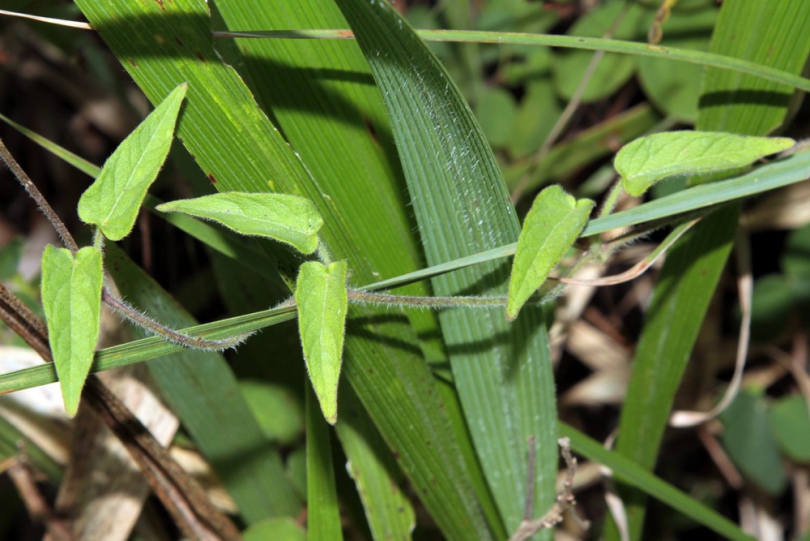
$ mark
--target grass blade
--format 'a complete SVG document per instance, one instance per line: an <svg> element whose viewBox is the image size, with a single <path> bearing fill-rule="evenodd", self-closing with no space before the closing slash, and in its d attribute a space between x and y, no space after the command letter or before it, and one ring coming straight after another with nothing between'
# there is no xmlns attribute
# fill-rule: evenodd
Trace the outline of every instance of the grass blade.
<svg viewBox="0 0 810 541"><path fill-rule="evenodd" d="M471 113L440 64L403 20L385 3L338 0L338 4L353 29L387 104L429 265L436 264L516 240L519 227L496 163ZM482 467L508 531L517 527L524 514L529 436L536 436L538 471L531 481L536 493L534 514L541 515L553 500L556 459L556 422L553 379L547 356L546 332L539 311L526 309L524 317L510 327L499 313L448 310L439 315L458 391ZM490 263L432 280L437 295L505 292L508 268Z"/></svg>
<svg viewBox="0 0 810 541"><path fill-rule="evenodd" d="M177 133L207 176L216 180L218 190L260 192L271 190L305 196L316 204L325 221L322 239L335 258L351 260L353 276L363 284L372 281L380 268L395 269L389 275L399 274L396 269L416 264L396 248L387 253L348 225L360 222L370 208L369 199L360 194L337 201L330 196L341 188L351 194L352 183L327 175L316 181L256 103L250 90L214 48L207 4L202 0L176 0L166 3L108 0L77 0L77 4L148 97L154 101L184 80L190 84L187 101ZM431 374L421 354L413 355L417 340L409 321L393 320L375 321L370 310L352 310L349 318L343 370L390 447L397 449L401 464L427 508L445 530L463 537L469 530L485 530L450 424L436 395ZM292 284L298 262L282 251L270 247L281 275ZM404 208L382 210L386 220L394 213L405 215ZM372 243L371 250L360 250L360 241ZM386 238L384 243L396 246L396 239ZM295 71L287 76L302 75Z"/></svg>
<svg viewBox="0 0 810 541"><path fill-rule="evenodd" d="M648 469L653 469L674 397L734 239L739 217L739 205L734 205L705 219L689 232L671 252L664 265L635 355L632 374L620 422L620 434L616 450ZM802 22L810 18L810 4L803 2L786 2L776 6L731 0L724 3L712 38L711 51L730 55L795 73L801 73L810 50ZM697 129L764 136L784 119L790 97L786 87L736 73L709 70L705 76ZM639 539L642 531L646 499L640 491L626 491L631 539ZM614 529L608 530L608 540L618 539ZM751 36L745 40L735 39L741 35ZM760 101L768 103L766 107L756 106ZM752 92L760 97L752 101Z"/></svg>
<svg viewBox="0 0 810 541"><path fill-rule="evenodd" d="M319 412L318 399L310 389L306 390L306 445L307 467L307 534L310 539L325 539L341 541L343 540L332 459L329 426L324 423L323 415Z"/></svg>

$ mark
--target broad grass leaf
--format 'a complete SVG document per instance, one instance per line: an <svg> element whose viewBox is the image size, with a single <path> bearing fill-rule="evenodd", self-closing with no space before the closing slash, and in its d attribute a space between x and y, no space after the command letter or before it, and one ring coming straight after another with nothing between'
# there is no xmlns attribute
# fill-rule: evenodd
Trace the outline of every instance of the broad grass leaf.
<svg viewBox="0 0 810 541"><path fill-rule="evenodd" d="M43 253L41 291L43 306L45 311L51 349L63 396L66 412L72 418L77 412L82 389L92 363L98 338L101 297L103 278L102 255L99 249L92 247L85 247L73 255L69 250L48 245Z"/></svg>
<svg viewBox="0 0 810 541"><path fill-rule="evenodd" d="M577 200L556 184L543 190L536 198L524 222L523 228L518 240L509 287L507 306L507 320L513 321L526 301L545 281L552 270L578 237L585 225L595 202L588 199Z"/></svg>
<svg viewBox="0 0 810 541"><path fill-rule="evenodd" d="M109 240L120 240L130 233L149 186L153 183L165 160L172 142L174 128L180 107L188 87L184 83L177 86L161 104L126 138L107 161L97 179L83 194L78 205L79 216L84 222L97 225Z"/></svg>
<svg viewBox="0 0 810 541"><path fill-rule="evenodd" d="M342 359L345 325L348 303L346 283L347 265L345 261L339 261L326 266L318 262L307 262L302 265L297 279L295 297L298 306L299 328L308 373L325 418L331 424L335 424L337 417L337 391Z"/></svg>
<svg viewBox="0 0 810 541"><path fill-rule="evenodd" d="M268 237L287 244L306 254L314 252L319 244L317 234L324 222L315 205L308 199L297 196L284 194L227 192L191 199L179 200L159 205L156 209L162 212L178 212L205 219L213 220L243 235Z"/></svg>
<svg viewBox="0 0 810 541"><path fill-rule="evenodd" d="M786 150L795 144L793 139L745 136L730 133L714 132L678 131L656 134L638 139L623 147L617 155L614 164L617 172L621 175L625 191L634 196L640 196L656 182L675 176L685 176L733 170L748 165L765 156Z"/></svg>

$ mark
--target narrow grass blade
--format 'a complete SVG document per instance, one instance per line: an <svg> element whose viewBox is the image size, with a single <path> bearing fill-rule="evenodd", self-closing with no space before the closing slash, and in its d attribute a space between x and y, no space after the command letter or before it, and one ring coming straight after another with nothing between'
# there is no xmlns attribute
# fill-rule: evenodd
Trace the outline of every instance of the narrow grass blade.
<svg viewBox="0 0 810 541"><path fill-rule="evenodd" d="M336 425L336 433L348 460L346 467L357 488L374 541L409 541L416 522L413 507L404 489L404 476L386 447L384 442L353 391L349 387L341 390L341 407L344 414Z"/></svg>
<svg viewBox="0 0 810 541"><path fill-rule="evenodd" d="M588 237L615 229L659 221L696 210L726 203L806 180L810 177L810 152L801 152L787 158L779 160L732 179L698 186L645 203L634 208L588 222L580 237ZM509 243L502 246L460 258L394 278L372 283L362 288L368 290L389 289L405 283L426 279L483 262L510 256L515 253L517 243Z"/></svg>
<svg viewBox="0 0 810 541"><path fill-rule="evenodd" d="M746 534L735 524L712 509L699 502L693 497L681 491L657 477L628 458L616 452L604 448L601 444L567 424L560 422L560 435L570 438L573 450L593 461L606 466L611 469L614 478L645 492L688 517L714 531L724 539L739 541L753 541L754 538Z"/></svg>
<svg viewBox="0 0 810 541"><path fill-rule="evenodd" d="M425 41L490 43L501 44L535 45L629 54L697 64L745 74L804 90L810 92L810 79L804 78L786 70L776 69L767 65L731 56L694 50L660 46L643 43L609 39L558 35L458 30L416 30L416 34ZM291 30L266 31L262 30L221 33L217 35L226 37L301 39L353 39L355 35L344 29L303 29ZM792 23L800 25L803 19L797 17Z"/></svg>
<svg viewBox="0 0 810 541"><path fill-rule="evenodd" d="M726 260L735 236L739 214L739 205L734 205L706 218L683 237L667 258L654 292L651 308L637 348L626 400L620 421L620 434L616 450L649 470L653 468L674 397ZM810 52L810 42L806 39L804 22L810 17L810 4L805 2L766 4L730 0L723 3L710 48L712 52L730 55L797 74L801 73ZM701 130L730 132L753 135L765 135L784 120L790 98L790 88L736 73L708 70L704 79L697 128ZM624 492L632 539L639 539L642 531L646 499L638 490ZM607 529L608 540L618 540L616 529ZM750 39L738 40L742 34Z"/></svg>
<svg viewBox="0 0 810 541"><path fill-rule="evenodd" d="M31 140L81 171L94 178L100 174L101 168L80 157L48 139L0 114L0 119L19 132L27 137Z"/></svg>
<svg viewBox="0 0 810 541"><path fill-rule="evenodd" d="M315 251L318 245L317 233L323 225L323 220L312 202L304 198L292 195L264 193L251 194L236 192L230 192L165 203L155 207L160 212L177 212L204 219L216 221L242 235L267 237L291 245L302 253L309 254Z"/></svg>
<svg viewBox="0 0 810 541"><path fill-rule="evenodd" d="M78 205L79 217L86 223L97 225L109 240L120 240L130 233L147 191L162 167L172 143L175 125L180 107L187 90L187 85L181 84L124 140L106 162L98 178L83 194Z"/></svg>
<svg viewBox="0 0 810 541"><path fill-rule="evenodd" d="M51 349L56 370L58 374L66 411L69 417L73 417L77 412L82 391L91 366L98 338L101 307L101 292L103 281L102 254L98 248L86 247L73 254L67 249L47 245L42 260L42 281L41 286L43 307L45 312Z"/></svg>
<svg viewBox="0 0 810 541"><path fill-rule="evenodd" d="M388 4L353 0L338 0L338 4L357 37L385 100L408 184L428 263L436 264L516 240L520 228L495 160L466 104L436 58ZM542 313L526 310L520 321L510 326L495 313L453 310L440 313L443 334L450 354L454 377L472 437L493 495L508 530L515 529L523 516L527 486L529 436L536 437L538 469L532 483L536 492L534 514L541 515L553 501L556 458L554 388ZM432 280L437 295L504 293L509 270L504 266L490 263Z"/></svg>
<svg viewBox="0 0 810 541"><path fill-rule="evenodd" d="M340 541L343 539L338 501L335 483L330 440L330 430L319 410L319 401L310 388L306 394L306 446L307 468L307 533L309 538Z"/></svg>
<svg viewBox="0 0 810 541"><path fill-rule="evenodd" d="M578 237L588 219L594 205L593 201L586 199L576 200L573 196L566 194L560 186L554 185L543 190L536 198L524 221L523 228L518 240L509 285L509 293L507 305L507 320L513 321L522 307L529 298L545 281L550 273Z"/></svg>
<svg viewBox="0 0 810 541"><path fill-rule="evenodd" d="M678 131L656 134L638 139L625 146L617 153L614 163L616 170L621 176L625 191L633 196L639 196L657 182L676 176L692 176L700 174L732 170L746 166L763 157L783 151L793 146L796 142L788 138L749 137L719 132Z"/></svg>
<svg viewBox="0 0 810 541"><path fill-rule="evenodd" d="M174 355L149 362L150 371L163 396L177 414L236 502L244 519L248 524L279 515L294 516L299 512L301 505L286 477L278 450L264 436L241 393L236 380L225 359L220 354L185 349ZM135 305L162 322L174 326L187 326L194 323L193 319L166 293L115 247L110 244L106 258L109 269L123 296ZM144 330L134 329L134 333L144 335Z"/></svg>
<svg viewBox="0 0 810 541"><path fill-rule="evenodd" d="M189 352L184 346L170 342L157 335L97 351L89 373L96 373L119 367L146 361L176 353ZM249 314L215 322L185 328L180 331L189 336L199 336L216 339L228 338L251 332L294 319L298 315L293 305ZM49 363L0 375L0 394L4 394L57 382L58 380L54 366Z"/></svg>
<svg viewBox="0 0 810 541"><path fill-rule="evenodd" d="M326 266L318 262L306 262L300 268L296 288L295 298L299 313L299 330L310 381L318 398L325 419L333 426L337 420L337 394L342 362L345 324L348 305L346 281L347 265L345 261L339 261Z"/></svg>

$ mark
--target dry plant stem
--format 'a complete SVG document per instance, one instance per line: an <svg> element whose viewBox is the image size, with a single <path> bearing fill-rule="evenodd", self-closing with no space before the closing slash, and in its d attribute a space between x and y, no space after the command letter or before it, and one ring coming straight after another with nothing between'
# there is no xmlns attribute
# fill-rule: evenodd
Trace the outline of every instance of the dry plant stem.
<svg viewBox="0 0 810 541"><path fill-rule="evenodd" d="M193 337L173 330L161 324L155 320L139 312L122 300L116 297L105 287L102 292L102 301L122 316L136 324L151 331L169 341L192 349L209 350L219 351L234 347L243 341L253 333L244 334L221 340L211 340L198 337Z"/></svg>
<svg viewBox="0 0 810 541"><path fill-rule="evenodd" d="M51 356L50 350L47 340L40 337L47 337L47 331L43 322L15 295L0 282L0 317L14 332L25 340L43 359L50 360Z"/></svg>
<svg viewBox="0 0 810 541"><path fill-rule="evenodd" d="M563 491L558 494L555 502L542 518L534 520L524 519L509 541L524 541L544 529L551 528L563 521L563 513L577 504L572 490L574 477L576 470L577 462L571 451L569 438L562 438L558 440L561 449L561 453L566 464L566 475L563 484Z"/></svg>
<svg viewBox="0 0 810 541"><path fill-rule="evenodd" d="M229 540L241 540L239 532L230 520L213 506L203 489L173 460L148 431L116 397L96 378L89 378L82 396L95 410L121 441L136 461L158 496L186 535L191 539L212 540L218 539Z"/></svg>
<svg viewBox="0 0 810 541"><path fill-rule="evenodd" d="M701 219L697 219L680 226L676 234L671 236L648 256L626 271L618 274L591 280L580 280L569 278L552 278L569 285L596 286L617 285L635 279L651 267L680 237Z"/></svg>
<svg viewBox="0 0 810 541"><path fill-rule="evenodd" d="M248 335L243 335L228 339L220 340L209 340L191 337L174 331L143 315L119 299L115 297L105 288L102 296L102 300L124 317L171 341L190 348L221 351L235 346L245 339ZM64 224L35 185L19 165L0 138L0 156L46 217L56 230L66 247L75 255L78 250L78 246ZM103 249L103 236L97 231L95 235L95 244L99 249ZM2 299L0 299L0 310L2 310Z"/></svg>
<svg viewBox="0 0 810 541"><path fill-rule="evenodd" d="M1 138L0 140L0 156L46 217L56 230L66 247L74 254L78 251L78 247L71 235L64 224L35 185L19 165L8 150Z"/></svg>
<svg viewBox="0 0 810 541"><path fill-rule="evenodd" d="M91 375L87 380L83 393L83 398L120 440L139 466L151 488L170 512L184 534L194 539L240 539L239 532L227 517L214 507L203 490L174 460L124 404L95 376ZM42 321L11 293L3 287L0 291L0 318L14 330L21 329L20 336L49 363L53 361L49 346L46 328Z"/></svg>
<svg viewBox="0 0 810 541"><path fill-rule="evenodd" d="M64 521L57 518L36 485L33 473L24 452L24 448L20 444L18 456L12 459L5 471L12 481L30 517L35 521L44 522L48 533L56 541L71 541L73 537Z"/></svg>

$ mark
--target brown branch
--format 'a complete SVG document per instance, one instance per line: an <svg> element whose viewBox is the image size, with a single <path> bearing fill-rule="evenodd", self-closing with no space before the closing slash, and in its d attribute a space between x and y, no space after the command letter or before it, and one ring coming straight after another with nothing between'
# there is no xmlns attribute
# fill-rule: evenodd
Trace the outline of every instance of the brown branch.
<svg viewBox="0 0 810 541"><path fill-rule="evenodd" d="M25 454L23 445L20 443L18 457L11 458L5 471L9 476L32 520L44 523L48 533L57 541L72 541L73 537L65 521L58 518L40 492L36 484L33 472Z"/></svg>
<svg viewBox="0 0 810 541"><path fill-rule="evenodd" d="M78 246L67 228L41 193L33 182L15 160L0 137L0 158L8 167L28 193L58 233L66 247L74 254L78 251Z"/></svg>
<svg viewBox="0 0 810 541"><path fill-rule="evenodd" d="M91 375L87 380L82 397L120 440L140 468L150 486L170 513L183 533L190 538L210 540L221 539L229 541L241 539L239 532L227 516L214 507L201 487L171 458L169 454L125 405L96 377L96 376ZM16 332L49 363L53 361L49 346L46 325L12 293L0 284L0 318Z"/></svg>

